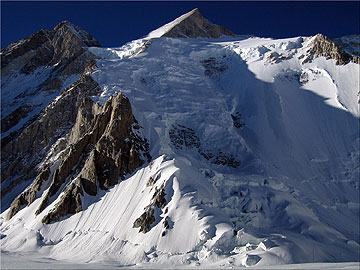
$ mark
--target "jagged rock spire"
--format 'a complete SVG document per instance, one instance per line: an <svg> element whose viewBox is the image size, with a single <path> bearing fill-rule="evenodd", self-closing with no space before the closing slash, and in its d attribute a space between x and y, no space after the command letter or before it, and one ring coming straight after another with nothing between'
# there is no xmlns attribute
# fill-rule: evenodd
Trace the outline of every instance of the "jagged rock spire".
<svg viewBox="0 0 360 270"><path fill-rule="evenodd" d="M1 167L2 187L1 196L13 196L10 190L18 184L25 182L29 179L36 177L38 161L44 157L46 147L50 147L56 136L60 136L62 132L68 129L68 123L75 120L76 112L69 113L74 107L75 101L71 101L59 108L55 116L50 120L51 124L42 128L37 119L43 109L49 104L51 97L57 95L68 86L69 82L84 72L95 56L83 47L102 46L89 33L65 20L51 30L42 30L19 41L12 43L1 51L1 75L2 85L1 130L2 134L1 141L2 169ZM19 85L17 82L19 74L23 77L29 76L34 83L27 85ZM66 128L56 135L59 128ZM92 89L88 83L86 90ZM14 92L19 93L13 97ZM66 110L64 106L70 106ZM67 116L62 114L66 111Z"/></svg>
<svg viewBox="0 0 360 270"><path fill-rule="evenodd" d="M22 56L31 51L35 51L43 50L39 55L42 61L32 61L42 65L52 63L60 58L59 54L54 53L54 49L63 50L79 51L83 47L101 47L101 44L93 37L88 33L79 27L67 21L63 21L56 26L51 30L46 30L42 29L35 33L18 41L11 43L5 48L1 50L1 67L3 68L8 65L11 61L20 56ZM68 56L73 53L68 52ZM48 60L52 58L53 62Z"/></svg>
<svg viewBox="0 0 360 270"><path fill-rule="evenodd" d="M191 11L183 15L171 22L153 31L148 36L152 38L160 37L183 38L195 38L199 37L208 38L217 38L221 36L234 36L236 35L223 26L221 26L214 24L202 16L198 8L196 8Z"/></svg>

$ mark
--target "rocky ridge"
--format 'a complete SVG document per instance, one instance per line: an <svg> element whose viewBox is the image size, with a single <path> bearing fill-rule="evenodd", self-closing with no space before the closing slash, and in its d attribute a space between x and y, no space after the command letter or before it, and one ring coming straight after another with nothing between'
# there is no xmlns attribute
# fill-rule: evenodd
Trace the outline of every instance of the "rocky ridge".
<svg viewBox="0 0 360 270"><path fill-rule="evenodd" d="M85 96L80 104L75 123L69 133L55 144L51 153L41 166L41 170L33 183L12 202L8 217L12 217L25 205L30 205L36 198L40 197L44 188L48 188L35 214L39 214L62 193L61 197L54 207L46 214L42 221L46 224L55 221L69 214L74 214L82 210L82 202L81 198L87 195L95 196L99 189L105 190L118 183L119 178L124 178L126 174L131 173L145 162L149 161L151 157L148 153L148 144L141 134L140 127L133 115L129 100L120 93L111 99L102 107ZM61 162L58 166L51 162L59 153ZM63 141L68 142L65 147L60 147Z"/></svg>
<svg viewBox="0 0 360 270"><path fill-rule="evenodd" d="M52 30L41 30L34 34L17 42L12 43L1 51L2 79L2 118L1 122L2 130L2 167L1 171L2 177L2 197L7 196L11 202L18 191L12 191L14 187L25 187L31 179L43 179L36 176L42 174L42 170L48 171L39 165L57 140L67 134L75 122L78 108L84 96L97 94L99 90L97 83L88 75L96 66L94 61L95 56L86 50L86 46L100 46L100 43L85 31L67 21L59 24ZM16 84L19 78L27 78L33 82L30 87L26 85ZM12 99L8 98L11 93L17 91L21 94ZM33 193L26 195L28 203L34 199ZM63 84L70 79L76 82L68 86ZM38 102L39 97L47 97L42 102ZM42 80L36 80L40 76ZM3 204L3 208L9 205ZM52 103L47 105L53 99Z"/></svg>
<svg viewBox="0 0 360 270"><path fill-rule="evenodd" d="M44 108L48 105L47 101L64 89L66 80L71 76L79 76L84 70L90 60L96 58L93 54L87 51L84 47L101 47L100 43L89 34L80 28L66 21L64 21L56 26L53 30L41 30L36 33L17 42L12 43L1 51L1 67L2 71L1 78L1 82L3 100L1 125L2 131L2 146L20 135L21 131L33 122L36 118L40 109ZM20 79L32 81L31 87L15 84ZM19 92L20 94L13 98L7 98L13 92ZM45 97L43 101L39 104L39 99L35 97ZM24 87L21 92L17 87Z"/></svg>
<svg viewBox="0 0 360 270"><path fill-rule="evenodd" d="M326 36L321 34L317 34L314 38L311 43L310 49L308 51L308 55L302 63L306 63L312 60L316 57L322 56L328 59L334 59L337 65L343 65L347 64L351 62L355 63L360 64L360 56L350 54L346 52L340 47L332 40Z"/></svg>
<svg viewBox="0 0 360 270"><path fill-rule="evenodd" d="M66 146L67 142L65 139L59 140L69 132L76 121L77 113L82 101L86 96L97 94L100 90L96 82L86 73L94 67L95 62L90 62L86 70L74 84L64 90L58 99L49 104L35 121L22 131L20 135L2 147L2 197L7 196L11 196L12 189L18 185L23 185L40 174L45 166L41 164L51 150L55 152L61 152Z"/></svg>

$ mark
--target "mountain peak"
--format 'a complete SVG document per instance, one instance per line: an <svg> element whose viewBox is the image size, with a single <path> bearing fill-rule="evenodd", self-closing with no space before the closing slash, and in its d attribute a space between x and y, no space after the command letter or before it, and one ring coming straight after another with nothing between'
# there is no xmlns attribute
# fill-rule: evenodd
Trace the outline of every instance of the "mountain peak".
<svg viewBox="0 0 360 270"><path fill-rule="evenodd" d="M312 39L309 51L308 50L309 55L304 61L305 63L310 61L314 59L315 57L320 56L324 57L327 59L334 59L337 65L343 65L347 64L351 62L359 64L360 62L360 58L356 54L352 54L343 49L343 46L337 42L322 34L316 34Z"/></svg>
<svg viewBox="0 0 360 270"><path fill-rule="evenodd" d="M63 21L57 24L54 28L54 30L58 30L60 28L65 25L65 26L68 25L74 26L75 25L70 22L66 20Z"/></svg>
<svg viewBox="0 0 360 270"><path fill-rule="evenodd" d="M73 33L77 38L83 42L85 46L92 47L99 47L101 46L99 42L93 37L91 35L81 28L66 20L65 20L56 25L53 30L57 32L63 33L67 33L69 31Z"/></svg>
<svg viewBox="0 0 360 270"><path fill-rule="evenodd" d="M154 38L162 37L181 38L195 38L199 37L208 38L217 38L221 36L234 36L236 35L223 26L221 26L214 24L205 18L203 16L197 7L191 11L181 16L169 23L151 32L147 37Z"/></svg>

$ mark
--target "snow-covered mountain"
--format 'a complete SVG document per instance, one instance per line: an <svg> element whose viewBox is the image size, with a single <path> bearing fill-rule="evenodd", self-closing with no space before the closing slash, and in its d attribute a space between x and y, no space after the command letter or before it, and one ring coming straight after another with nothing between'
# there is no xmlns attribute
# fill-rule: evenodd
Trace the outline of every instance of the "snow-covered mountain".
<svg viewBox="0 0 360 270"><path fill-rule="evenodd" d="M119 48L101 48L99 43L84 31L68 22L61 23L52 30L44 30L2 49L2 213L0 217L1 249L10 252L36 251L49 257L77 262L115 261L122 265L146 266L155 264L201 266L259 266L291 263L359 261L359 145L359 78L360 59L355 53L357 45L348 38L332 40L323 35L278 39L236 35L225 28L211 23L196 9L151 32L144 38L132 41Z"/></svg>

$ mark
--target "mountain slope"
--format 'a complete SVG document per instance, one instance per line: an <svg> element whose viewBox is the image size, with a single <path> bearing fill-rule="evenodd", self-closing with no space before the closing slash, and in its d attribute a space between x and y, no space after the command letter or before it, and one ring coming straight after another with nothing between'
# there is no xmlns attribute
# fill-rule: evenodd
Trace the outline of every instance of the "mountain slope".
<svg viewBox="0 0 360 270"><path fill-rule="evenodd" d="M7 135L20 129L26 127L25 123L38 114L62 89L67 87L77 79L84 69L91 56L83 47L90 46L100 46L100 44L91 36L83 30L68 22L62 22L52 30L41 30L33 35L11 44L1 51L2 79L2 139L6 138ZM21 85L26 85L25 92ZM35 107L35 112L31 110Z"/></svg>
<svg viewBox="0 0 360 270"><path fill-rule="evenodd" d="M67 133L71 127L71 123L75 122L78 106L83 96L96 91L97 84L86 74L94 65L94 55L85 49L86 46L101 46L94 38L83 30L67 21L58 24L53 30L42 30L28 37L13 43L1 51L2 72L1 77L1 95L2 99L1 124L2 164L1 168L2 180L2 210L6 209L11 201L23 190L36 175L39 170L38 166L56 141ZM60 96L63 98L55 104L50 104Z"/></svg>
<svg viewBox="0 0 360 270"><path fill-rule="evenodd" d="M252 37L204 37L202 32L188 38L169 37L164 34L180 31L184 21L196 30L204 20L188 20L199 11L193 10L145 38L131 42L120 48L86 48L97 60L90 63L77 82L60 94L46 109L43 119L63 103L75 104L76 116L64 133L57 138L40 162L32 184L13 201L11 207L0 215L1 246L8 251L39 251L50 257L80 262L115 261L122 265L145 266L149 264L208 266L243 266L326 261L357 261L359 256L359 195L359 108L358 103L359 69L358 58L346 54L334 43L322 35L277 40Z"/></svg>

